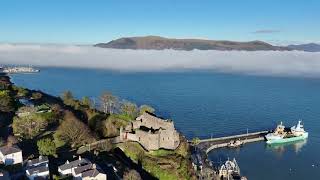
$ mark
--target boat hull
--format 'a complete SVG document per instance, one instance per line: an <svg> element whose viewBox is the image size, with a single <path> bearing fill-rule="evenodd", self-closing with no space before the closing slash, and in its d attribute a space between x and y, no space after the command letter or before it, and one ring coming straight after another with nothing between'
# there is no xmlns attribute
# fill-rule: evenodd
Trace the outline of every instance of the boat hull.
<svg viewBox="0 0 320 180"><path fill-rule="evenodd" d="M290 142L296 141L303 140L308 138L308 134L307 132L303 134L304 135L293 137L288 138L276 139L270 139L265 143L270 144L280 144Z"/></svg>

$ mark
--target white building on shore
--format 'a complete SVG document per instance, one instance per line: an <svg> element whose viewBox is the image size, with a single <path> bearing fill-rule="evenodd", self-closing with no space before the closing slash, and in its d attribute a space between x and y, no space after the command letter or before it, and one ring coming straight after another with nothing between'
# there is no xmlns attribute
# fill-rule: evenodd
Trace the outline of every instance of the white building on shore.
<svg viewBox="0 0 320 180"><path fill-rule="evenodd" d="M0 164L8 165L12 165L19 164L23 162L22 151L19 147L15 146L2 146L4 147L0 147Z"/></svg>

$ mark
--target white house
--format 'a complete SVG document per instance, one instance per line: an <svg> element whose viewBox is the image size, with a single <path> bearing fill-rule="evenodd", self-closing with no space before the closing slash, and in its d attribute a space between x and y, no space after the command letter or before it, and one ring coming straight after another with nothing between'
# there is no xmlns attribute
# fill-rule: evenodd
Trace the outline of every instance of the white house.
<svg viewBox="0 0 320 180"><path fill-rule="evenodd" d="M89 164L75 168L72 173L74 179L81 180L105 180L107 179L107 175L100 169L100 167L95 164L91 164L91 163Z"/></svg>
<svg viewBox="0 0 320 180"><path fill-rule="evenodd" d="M2 163L6 165L11 165L18 164L23 162L22 151L19 147L15 146L2 146L4 147L0 147L0 163Z"/></svg>
<svg viewBox="0 0 320 180"><path fill-rule="evenodd" d="M30 160L27 163L26 172L26 176L27 176L29 180L39 179L39 178L43 179L47 179L48 178L50 173L49 170L49 161L47 157L45 156L39 156L38 158Z"/></svg>
<svg viewBox="0 0 320 180"><path fill-rule="evenodd" d="M84 158L79 157L79 159L70 162L68 161L64 164L58 167L58 170L61 175L72 175L74 180L105 180L107 179L107 175L100 169L100 167L95 164L93 164L88 160Z"/></svg>
<svg viewBox="0 0 320 180"><path fill-rule="evenodd" d="M107 175L100 170L98 169L93 169L86 171L82 173L81 178L82 176L82 180L107 180Z"/></svg>
<svg viewBox="0 0 320 180"><path fill-rule="evenodd" d="M74 170L76 168L80 166L84 166L85 165L90 164L92 163L88 160L84 158L81 158L79 155L79 159L78 159L74 161L68 162L70 161L66 161L66 163L58 167L58 171L60 174L65 176L66 175L72 175L72 173Z"/></svg>

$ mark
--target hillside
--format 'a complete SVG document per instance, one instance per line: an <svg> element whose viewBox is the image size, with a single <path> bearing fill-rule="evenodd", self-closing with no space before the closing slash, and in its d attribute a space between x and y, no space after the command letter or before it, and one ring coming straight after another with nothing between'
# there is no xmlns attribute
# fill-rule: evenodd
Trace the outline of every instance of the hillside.
<svg viewBox="0 0 320 180"><path fill-rule="evenodd" d="M244 50L248 51L269 50L289 50L289 48L285 47L274 46L265 42L259 41L242 42L228 41L205 40L201 39L172 39L156 36L147 36L143 37L127 37L114 40L107 43L99 43L93 46L103 48L126 49L146 49L151 50L149 49L158 50L168 49L183 50L192 50L196 49L201 50Z"/></svg>
<svg viewBox="0 0 320 180"><path fill-rule="evenodd" d="M309 44L292 45L286 46L291 49L296 50L311 52L320 52L320 44L312 43L307 43Z"/></svg>

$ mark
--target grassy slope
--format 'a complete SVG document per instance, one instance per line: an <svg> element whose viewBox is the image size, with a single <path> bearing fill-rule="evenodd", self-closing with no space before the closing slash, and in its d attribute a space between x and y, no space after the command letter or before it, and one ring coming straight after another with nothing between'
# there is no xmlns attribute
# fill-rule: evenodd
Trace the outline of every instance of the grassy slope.
<svg viewBox="0 0 320 180"><path fill-rule="evenodd" d="M154 176L162 180L187 179L195 179L191 174L190 167L191 164L189 160L188 145L183 140L178 149L174 151L161 149L156 151L148 152L143 149L138 143L134 142L128 142L118 145L125 153L129 157L136 162L142 164L143 168Z"/></svg>

